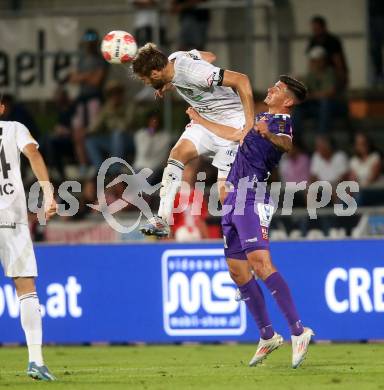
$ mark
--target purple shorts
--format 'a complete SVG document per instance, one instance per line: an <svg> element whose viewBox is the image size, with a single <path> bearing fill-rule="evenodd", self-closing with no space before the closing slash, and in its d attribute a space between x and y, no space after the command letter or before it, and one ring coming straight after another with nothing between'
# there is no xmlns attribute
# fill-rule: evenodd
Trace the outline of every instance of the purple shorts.
<svg viewBox="0 0 384 390"><path fill-rule="evenodd" d="M231 211L222 217L222 225L224 240L224 250L227 258L246 260L247 258L246 254L255 250L269 249L269 242L268 231L274 210L274 206L268 202L269 196L260 200L256 199L255 195L249 194L246 196L244 207L236 207L236 192L229 193L224 203L225 207Z"/></svg>

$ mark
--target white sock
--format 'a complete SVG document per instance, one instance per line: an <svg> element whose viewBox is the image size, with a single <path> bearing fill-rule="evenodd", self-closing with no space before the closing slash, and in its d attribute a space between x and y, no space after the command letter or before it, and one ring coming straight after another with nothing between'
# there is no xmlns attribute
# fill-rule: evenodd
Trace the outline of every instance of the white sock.
<svg viewBox="0 0 384 390"><path fill-rule="evenodd" d="M169 223L174 205L174 201L177 193L180 187L184 168L184 164L177 160L169 159L166 167L163 172L162 182L162 186L160 190L160 203L158 213L159 216L164 219Z"/></svg>
<svg viewBox="0 0 384 390"><path fill-rule="evenodd" d="M36 292L25 294L19 297L20 305L20 314L22 327L25 333L29 356L29 362L35 362L39 366L44 365L42 353L42 324L39 300Z"/></svg>

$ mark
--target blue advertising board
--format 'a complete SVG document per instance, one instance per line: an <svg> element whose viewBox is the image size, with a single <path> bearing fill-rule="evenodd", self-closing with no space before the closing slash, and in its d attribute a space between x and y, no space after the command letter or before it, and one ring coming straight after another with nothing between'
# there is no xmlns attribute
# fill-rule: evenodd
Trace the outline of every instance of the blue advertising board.
<svg viewBox="0 0 384 390"><path fill-rule="evenodd" d="M191 244L156 243L150 244L92 245L36 245L36 251L39 267L38 290L43 313L44 341L60 343L107 342L134 342L165 343L192 341L212 342L221 341L256 341L259 337L257 329L244 304L234 301L236 287L229 278L221 243ZM273 260L289 284L303 322L314 329L317 339L342 340L384 339L384 242L377 240L346 240L340 241L297 242L276 242L271 245ZM0 343L24 342L24 336L20 325L18 301L10 279L0 277ZM264 290L274 328L288 338L287 324L267 290Z"/></svg>

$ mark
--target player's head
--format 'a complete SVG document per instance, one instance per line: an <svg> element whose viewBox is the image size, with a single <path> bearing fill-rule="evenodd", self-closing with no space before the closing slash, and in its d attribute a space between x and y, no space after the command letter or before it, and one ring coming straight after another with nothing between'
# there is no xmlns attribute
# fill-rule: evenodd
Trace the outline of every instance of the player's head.
<svg viewBox="0 0 384 390"><path fill-rule="evenodd" d="M324 35L327 31L327 24L326 20L323 16L317 15L315 16L313 16L311 20L311 24L312 34L317 37Z"/></svg>
<svg viewBox="0 0 384 390"><path fill-rule="evenodd" d="M95 29L89 28L87 29L86 29L81 38L80 42L80 46L86 53L94 55L97 55L99 51L100 41L99 35L97 31Z"/></svg>
<svg viewBox="0 0 384 390"><path fill-rule="evenodd" d="M161 116L159 112L155 110L151 110L153 111L149 111L146 115L146 123L148 130L152 133L156 132L160 127L162 125Z"/></svg>
<svg viewBox="0 0 384 390"><path fill-rule="evenodd" d="M333 154L335 149L335 145L333 140L329 137L324 135L320 135L316 137L315 142L315 150L319 155L325 159L329 159Z"/></svg>
<svg viewBox="0 0 384 390"><path fill-rule="evenodd" d="M299 104L305 100L307 92L307 89L304 84L288 75L281 75L275 85L269 88L267 96L264 101L267 105L271 108L281 109L281 113L284 109L287 110L292 109L295 105Z"/></svg>
<svg viewBox="0 0 384 390"><path fill-rule="evenodd" d="M166 69L169 62L167 56L159 50L154 43L148 43L140 48L132 63L133 72L147 85L151 85L154 89L159 89L169 82L166 73Z"/></svg>

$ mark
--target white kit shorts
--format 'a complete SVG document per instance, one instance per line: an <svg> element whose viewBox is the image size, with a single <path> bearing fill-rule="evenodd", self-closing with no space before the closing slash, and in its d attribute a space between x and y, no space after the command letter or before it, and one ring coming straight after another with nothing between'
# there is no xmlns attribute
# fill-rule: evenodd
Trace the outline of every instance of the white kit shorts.
<svg viewBox="0 0 384 390"><path fill-rule="evenodd" d="M6 277L37 277L37 265L32 242L28 225L22 224L10 224L8 225L0 225L0 260Z"/></svg>

